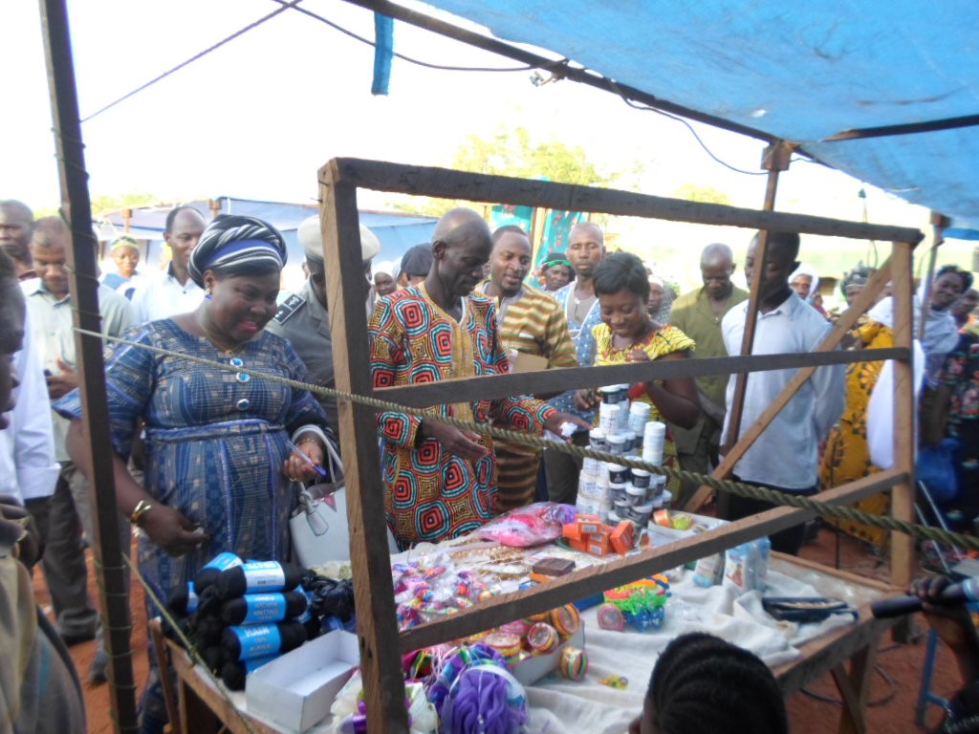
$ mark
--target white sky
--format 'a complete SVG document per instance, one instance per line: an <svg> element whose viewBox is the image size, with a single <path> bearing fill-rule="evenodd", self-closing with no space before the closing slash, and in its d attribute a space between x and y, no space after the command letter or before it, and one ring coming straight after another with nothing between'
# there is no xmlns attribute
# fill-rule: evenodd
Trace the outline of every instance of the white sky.
<svg viewBox="0 0 979 734"><path fill-rule="evenodd" d="M684 126L651 113L631 109L610 94L566 81L537 88L530 83L530 72L486 73L435 71L395 60L389 97L370 96L373 49L297 12L289 10L82 126L92 194L152 193L166 201L225 195L283 201L308 201L316 196L316 169L334 156L353 156L428 165L447 165L468 134L487 134L500 125L526 127L535 140L555 139L586 148L589 158L603 170L627 169L640 160L645 168L641 191L668 196L685 182L723 189L736 205L761 208L765 177L732 173L707 157ZM277 7L268 0L171 0L167 3L132 0L69 0L80 111L85 116ZM0 198L19 198L35 208L56 206L59 195L38 4L29 0L0 2L0 24L6 40L0 46L0 66L4 71L4 110L0 118ZM802 161L782 176L777 208L850 219L863 218L859 181ZM514 67L517 63L397 22L394 49L426 61L448 65ZM706 144L723 160L746 170L758 170L763 143L695 124ZM913 225L927 230L927 213L868 186L870 221ZM373 38L372 14L339 0L304 0L304 6L361 35ZM360 205L383 209L390 196L362 193Z"/></svg>

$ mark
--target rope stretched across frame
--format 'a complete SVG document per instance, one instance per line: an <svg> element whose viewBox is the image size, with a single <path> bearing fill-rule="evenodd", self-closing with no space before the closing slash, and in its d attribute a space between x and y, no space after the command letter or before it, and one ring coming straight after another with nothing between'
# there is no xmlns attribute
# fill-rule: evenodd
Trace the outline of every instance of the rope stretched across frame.
<svg viewBox="0 0 979 734"><path fill-rule="evenodd" d="M824 518L849 520L900 533L922 540L929 540L979 551L979 538L908 522L885 515L873 515L845 506L828 505L818 500L777 491L762 487L649 463L641 460L543 438L527 432L504 429L487 424L460 420L449 416L435 415L429 410L409 407L372 397L352 394L243 367L237 367L207 359L82 329L75 328L80 334L123 344L208 367L245 374L274 383L365 406L377 411L394 411L424 419L436 417L438 421L459 428L490 435L514 444L551 449L577 457L589 457L677 479L698 482L716 490L781 506L788 506L806 510Z"/></svg>

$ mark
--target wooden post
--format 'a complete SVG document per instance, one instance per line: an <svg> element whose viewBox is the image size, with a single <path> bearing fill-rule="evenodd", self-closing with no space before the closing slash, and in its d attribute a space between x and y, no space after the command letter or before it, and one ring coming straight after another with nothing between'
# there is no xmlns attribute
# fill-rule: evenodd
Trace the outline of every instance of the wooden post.
<svg viewBox="0 0 979 734"><path fill-rule="evenodd" d="M930 301L932 281L936 267L937 253L938 249L944 242L943 232L950 222L948 218L937 212L932 211L930 219L933 229L933 243L929 255L927 273L921 288L922 294L920 306L920 318L916 338L923 340L926 322L930 311Z"/></svg>
<svg viewBox="0 0 979 734"><path fill-rule="evenodd" d="M111 717L118 733L138 731L135 692L130 645L129 591L120 539L110 436L101 339L75 334L75 340L83 410L83 419L92 469L88 485L93 510L94 552L97 571L103 575L100 591L100 605L106 648L111 664L109 672ZM67 216L72 235L72 246L67 252L74 326L82 329L100 333L96 252L97 242L94 236L74 73L66 0L39 0L60 176L63 216Z"/></svg>
<svg viewBox="0 0 979 734"><path fill-rule="evenodd" d="M348 458L348 480L352 494L348 502L358 616L364 615L361 642L371 730L406 732L405 712L400 704L404 686L395 650L407 651L463 637L510 619L525 617L582 597L795 524L814 513L781 506L706 534L578 572L540 587L503 594L448 619L427 623L396 635L389 561L381 536L383 511L376 447L377 435L370 412L341 403L341 433ZM324 240L334 337L343 352L336 364L338 388L355 393L371 395L362 294L358 289L343 291L341 283L360 283L359 250L349 245L356 241L356 188L452 198L725 225L778 232L794 232L911 243L922 240L918 230L659 198L626 192L355 159L334 159L320 170ZM889 260L871 279L868 286L847 311L796 377L731 452L743 451L806 379L817 365L837 362L826 358L867 307L889 275ZM428 386L400 388L378 393L416 404L407 392L417 390L422 404L441 403L478 388L482 397L517 385L503 382L532 375L481 378L438 387L438 394L426 393ZM899 483L912 486L906 473L893 468L822 493L818 501L846 505ZM565 378L606 385L605 375L626 375L627 366L582 369L595 375L581 376L577 370L555 371L550 380ZM908 347L876 353L910 360ZM753 362L724 365L734 371L757 368ZM770 355L762 369L771 369L770 360L801 355ZM705 374L717 367L706 364ZM665 369L651 364L649 370Z"/></svg>
<svg viewBox="0 0 979 734"><path fill-rule="evenodd" d="M894 425L895 469L906 473L910 481L894 485L892 493L891 510L893 518L913 522L915 487L914 475L915 405L914 396L913 351L908 358L894 361ZM891 263L894 305L894 342L896 347L912 348L913 335L913 293L912 272L913 246L906 242L894 242L892 252ZM891 533L891 567L892 583L897 586L906 586L910 583L914 556L913 539L903 534Z"/></svg>
<svg viewBox="0 0 979 734"><path fill-rule="evenodd" d="M866 646L852 657L850 670L848 674L842 662L833 667L831 673L843 700L843 706L838 732L842 734L863 734L868 730L865 717L871 686L879 636L874 636Z"/></svg>
<svg viewBox="0 0 979 734"><path fill-rule="evenodd" d="M767 252L768 230L762 228L758 233L751 281L749 285L750 291L745 326L740 355L751 355L758 317L761 284L763 277L765 259ZM788 169L793 147L782 140L768 146L763 153L762 167L768 171L764 210L773 212L780 172ZM748 373L741 372L737 374L734 392L726 434L722 438L722 453L738 441L742 418Z"/></svg>
<svg viewBox="0 0 979 734"><path fill-rule="evenodd" d="M347 494L347 508L361 661L369 731L409 734L403 674L398 650L399 638L384 507L384 487L381 476L376 419L372 409L339 400L339 416ZM372 394L365 301L367 294L362 262L355 187L337 181L335 166L331 163L320 169L321 219L331 333L335 344L334 363L337 390L359 395Z"/></svg>
<svg viewBox="0 0 979 734"><path fill-rule="evenodd" d="M542 246L544 224L548 210L540 207L534 207L531 223L530 231L528 234L531 242L532 252L531 263L536 260L537 249Z"/></svg>

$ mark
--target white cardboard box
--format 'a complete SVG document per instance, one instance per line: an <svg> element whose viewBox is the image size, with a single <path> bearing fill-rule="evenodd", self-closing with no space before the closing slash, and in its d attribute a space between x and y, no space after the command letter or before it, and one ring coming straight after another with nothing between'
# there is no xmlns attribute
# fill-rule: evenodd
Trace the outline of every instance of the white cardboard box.
<svg viewBox="0 0 979 734"><path fill-rule="evenodd" d="M298 732L305 731L327 717L337 694L359 665L359 649L357 636L346 631L336 630L328 633L261 667L246 677L246 704L249 712Z"/></svg>
<svg viewBox="0 0 979 734"><path fill-rule="evenodd" d="M581 649L585 648L584 624L582 623L576 631L567 641L560 644L551 653L531 656L516 664L512 671L515 678L524 686L530 686L559 667L561 651L566 647L570 645Z"/></svg>
<svg viewBox="0 0 979 734"><path fill-rule="evenodd" d="M693 530L678 530L671 527L660 526L651 520L648 525L648 534L651 545L656 546L666 545L675 541L694 536L698 533ZM722 519L699 515L687 512L680 512L693 518L696 524L711 530L725 525L729 522Z"/></svg>

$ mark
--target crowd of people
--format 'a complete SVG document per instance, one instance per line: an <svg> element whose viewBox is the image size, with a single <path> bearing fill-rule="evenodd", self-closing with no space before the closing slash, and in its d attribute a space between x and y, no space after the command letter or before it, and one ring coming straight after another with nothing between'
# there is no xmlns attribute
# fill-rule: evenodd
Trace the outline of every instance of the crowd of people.
<svg viewBox="0 0 979 734"><path fill-rule="evenodd" d="M280 276L288 256L283 236L270 224L250 217L222 215L209 222L193 207L177 207L168 214L163 235L171 256L164 272L141 270L138 241L121 234L107 249L116 271L103 273L98 293L103 332L131 343L107 342L105 374L117 501L128 546L130 524L140 529L137 553L141 572L160 599L193 579L196 569L222 550L248 558L286 560L290 552L288 521L299 485L314 478L337 434L337 402L278 381L186 362L185 354L291 380L335 388L326 268L317 216L299 226L308 280L298 292L279 298ZM748 293L733 282L738 265L728 244L704 246L699 263L700 287L680 294L632 253L606 251L604 230L590 221L572 227L565 252L550 252L534 274L532 241L520 227L504 226L493 233L478 212L458 207L441 217L429 242L410 249L399 261L374 262L382 247L376 235L362 225L363 295L369 322L370 370L376 388L528 370L737 356L746 326ZM35 219L21 202L1 201L0 243L27 309L24 327L8 352L20 377L16 404L3 418L14 430L0 431L0 490L32 516L46 550L41 562L52 598L58 641L70 644L100 636L98 617L87 592L83 545L93 539L87 485L90 452L83 429L66 263L71 234L59 217ZM541 499L574 504L582 460L560 451L531 448L445 423L441 417L570 438L597 425L595 390L584 389L495 399L448 402L428 408L424 418L390 410L376 415L388 524L400 548L452 538L476 529L500 513ZM887 367L870 362L820 367L735 464L735 479L807 496L886 467L886 459L874 455L867 424L875 387ZM972 312L977 300L970 273L949 265L919 290L920 333L923 441L957 438L963 518L979 514L979 383L979 335ZM753 354L810 353L828 335L838 314L821 307L818 274L801 263L799 235L771 233L764 262L756 262L757 237L751 243L742 267L747 280L762 270ZM735 377L653 379L628 386L631 400L649 404L649 419L668 424L663 463L702 474L716 466L738 439L729 425ZM793 377L794 369L753 373L747 380L742 425L754 423ZM887 295L848 334L848 347L893 346L893 302ZM155 669L142 704L144 731L160 731L167 718ZM859 265L842 280L840 295L848 305L865 286L872 271ZM733 497L720 511L732 520L770 508L770 504ZM801 525L772 536L773 549L797 554L804 539ZM689 500L698 484L670 481L676 506ZM104 680L107 658L102 651L88 674L93 682Z"/></svg>

